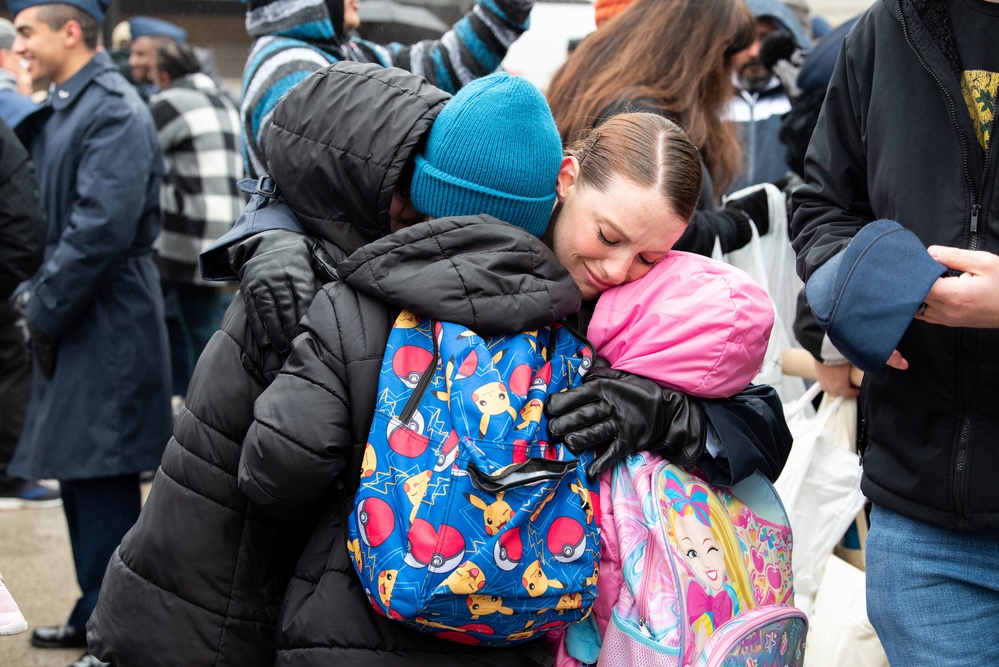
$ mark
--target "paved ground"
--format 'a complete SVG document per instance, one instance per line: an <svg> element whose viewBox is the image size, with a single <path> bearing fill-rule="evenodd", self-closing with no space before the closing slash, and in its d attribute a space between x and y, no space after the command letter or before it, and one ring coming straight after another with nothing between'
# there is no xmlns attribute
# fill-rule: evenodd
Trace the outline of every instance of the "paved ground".
<svg viewBox="0 0 999 667"><path fill-rule="evenodd" d="M80 592L75 579L65 518L61 508L0 511L0 569L8 586L29 624L29 630L19 635L0 637L0 667L67 667L81 655L81 650L36 649L30 646L28 638L32 629L37 626L63 623Z"/></svg>

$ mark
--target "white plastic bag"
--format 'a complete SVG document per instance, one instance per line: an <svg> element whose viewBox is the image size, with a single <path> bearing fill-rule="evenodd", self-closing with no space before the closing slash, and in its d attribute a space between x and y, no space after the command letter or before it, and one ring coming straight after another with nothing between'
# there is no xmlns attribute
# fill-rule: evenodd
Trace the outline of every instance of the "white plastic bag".
<svg viewBox="0 0 999 667"><path fill-rule="evenodd" d="M797 297L804 284L796 274L795 265L795 254L789 239L786 195L777 187L769 182L749 186L725 197L723 203L729 200L743 197L763 188L768 195L769 223L768 233L759 238L758 245L767 287L776 311L785 327L784 331L789 340L794 340L793 326L797 305ZM746 252L745 248L729 253L730 262L743 268L743 256ZM755 278L759 279L755 273L751 273Z"/></svg>
<svg viewBox="0 0 999 667"><path fill-rule="evenodd" d="M866 577L863 572L839 558L832 555L827 561L812 612L809 616L809 628L804 663L804 667L889 667L887 657L866 612Z"/></svg>
<svg viewBox="0 0 999 667"><path fill-rule="evenodd" d="M860 490L861 469L855 447L856 400L839 397L831 401L826 397L817 412L811 414L810 398L818 391L811 388L802 398L786 407L785 413L794 441L789 459L775 486L789 516L793 537L792 563L795 583L795 604L807 613L811 611L827 560L866 501Z"/></svg>
<svg viewBox="0 0 999 667"><path fill-rule="evenodd" d="M802 378L786 375L782 372L781 357L783 351L795 344L791 329L795 311L796 292L789 310L778 302L784 300L786 286L781 283L771 283L771 272L768 268L775 261L782 262L786 260L768 260L765 255L763 241L768 235L761 238L752 224L752 238L743 248L724 254L716 238L712 259L725 262L746 272L767 291L774 309L775 316L767 351L760 371L752 382L756 384L766 384L774 387L783 403L795 400L804 394L805 386ZM777 227L784 228L783 238L789 253L790 249L786 231L786 213L777 213L783 222L777 221ZM777 272L772 279L784 281L783 272ZM774 185L766 184L775 191L780 193ZM759 185L749 189L759 189ZM748 189L740 192L748 193Z"/></svg>

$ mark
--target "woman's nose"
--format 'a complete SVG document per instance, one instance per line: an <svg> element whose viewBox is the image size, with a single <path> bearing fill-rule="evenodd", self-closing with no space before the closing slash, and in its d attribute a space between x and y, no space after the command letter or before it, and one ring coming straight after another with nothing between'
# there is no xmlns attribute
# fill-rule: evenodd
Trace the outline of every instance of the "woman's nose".
<svg viewBox="0 0 999 667"><path fill-rule="evenodd" d="M607 281L613 285L619 285L627 282L629 272L631 265L631 258L623 256L615 256L604 261L603 266L604 276Z"/></svg>

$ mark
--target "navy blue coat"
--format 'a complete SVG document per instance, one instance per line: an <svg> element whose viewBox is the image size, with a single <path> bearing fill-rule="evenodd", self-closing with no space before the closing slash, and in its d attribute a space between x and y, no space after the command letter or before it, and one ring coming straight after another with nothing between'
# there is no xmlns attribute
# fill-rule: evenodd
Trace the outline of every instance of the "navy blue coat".
<svg viewBox="0 0 999 667"><path fill-rule="evenodd" d="M35 327L58 341L58 358L53 378L45 379L35 366L29 414L9 474L27 478L83 479L127 474L156 468L170 432L168 348L158 274L153 262L152 243L160 231L159 190L164 167L155 128L145 105L105 53L98 53L84 68L53 91L40 113L49 115L28 138L48 223L43 265L29 281L17 289L32 292L26 316Z"/></svg>

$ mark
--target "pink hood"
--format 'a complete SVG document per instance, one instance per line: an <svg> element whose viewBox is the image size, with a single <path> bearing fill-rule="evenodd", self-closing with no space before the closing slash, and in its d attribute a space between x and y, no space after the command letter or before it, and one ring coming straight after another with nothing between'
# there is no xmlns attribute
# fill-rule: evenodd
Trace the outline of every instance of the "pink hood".
<svg viewBox="0 0 999 667"><path fill-rule="evenodd" d="M746 273L727 264L691 253L672 251L642 279L607 290L599 298L586 334L598 352L613 368L648 377L663 386L703 398L727 397L742 391L760 371L774 321L773 306L766 291Z"/></svg>

